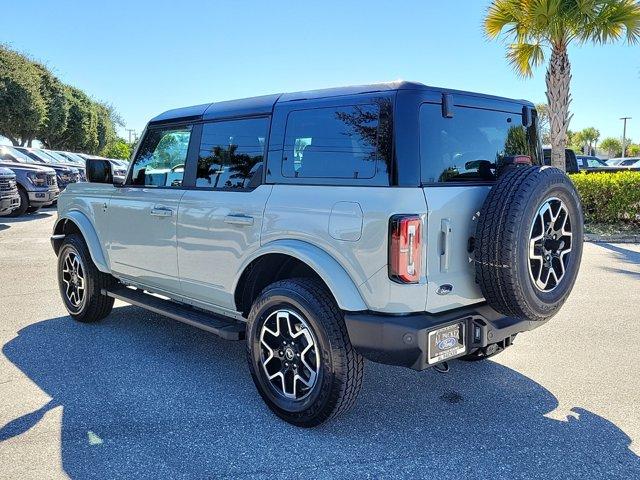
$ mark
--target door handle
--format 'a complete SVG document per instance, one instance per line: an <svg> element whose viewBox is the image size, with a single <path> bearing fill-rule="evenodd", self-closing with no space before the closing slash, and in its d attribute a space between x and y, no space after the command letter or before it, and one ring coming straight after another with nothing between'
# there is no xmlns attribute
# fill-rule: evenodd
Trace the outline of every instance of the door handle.
<svg viewBox="0 0 640 480"><path fill-rule="evenodd" d="M165 207L161 205L156 205L151 209L150 214L151 216L162 217L169 217L173 215L173 210L167 207Z"/></svg>
<svg viewBox="0 0 640 480"><path fill-rule="evenodd" d="M451 249L452 233L451 220L447 218L441 220L441 225L442 247L440 259L440 268L441 272L448 272L449 268L449 262Z"/></svg>
<svg viewBox="0 0 640 480"><path fill-rule="evenodd" d="M226 224L230 224L244 226L252 226L254 223L254 219L253 217L241 214L231 214L225 216L224 221Z"/></svg>

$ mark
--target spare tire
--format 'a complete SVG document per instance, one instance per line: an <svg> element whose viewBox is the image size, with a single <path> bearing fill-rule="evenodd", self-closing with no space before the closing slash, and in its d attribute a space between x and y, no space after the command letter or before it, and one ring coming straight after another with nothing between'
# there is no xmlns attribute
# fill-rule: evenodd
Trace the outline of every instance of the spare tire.
<svg viewBox="0 0 640 480"><path fill-rule="evenodd" d="M489 193L477 219L474 247L476 281L490 306L504 315L539 321L545 320L554 315L564 303L573 288L581 261L583 237L583 215L579 196L570 178L558 169L544 166L513 166L503 173Z"/></svg>

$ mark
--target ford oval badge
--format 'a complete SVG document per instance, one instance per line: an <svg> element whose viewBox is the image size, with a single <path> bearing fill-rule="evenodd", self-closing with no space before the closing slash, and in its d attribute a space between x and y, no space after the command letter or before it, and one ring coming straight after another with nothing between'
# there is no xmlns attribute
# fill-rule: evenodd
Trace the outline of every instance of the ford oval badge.
<svg viewBox="0 0 640 480"><path fill-rule="evenodd" d="M439 286L436 292L439 295L446 295L450 293L453 289L453 285L449 284L444 284L440 286Z"/></svg>
<svg viewBox="0 0 640 480"><path fill-rule="evenodd" d="M457 345L458 342L456 338L452 337L449 337L439 341L437 345L440 350L444 350L452 348Z"/></svg>

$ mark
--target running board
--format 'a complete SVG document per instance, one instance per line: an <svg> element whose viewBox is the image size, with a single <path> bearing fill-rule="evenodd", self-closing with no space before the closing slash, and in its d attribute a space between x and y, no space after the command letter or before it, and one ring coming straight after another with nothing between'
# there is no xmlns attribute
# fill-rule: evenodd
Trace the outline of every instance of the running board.
<svg viewBox="0 0 640 480"><path fill-rule="evenodd" d="M202 311L143 292L142 290L121 287L113 290L102 290L102 294L151 311L212 333L226 340L243 340L245 335L245 323Z"/></svg>

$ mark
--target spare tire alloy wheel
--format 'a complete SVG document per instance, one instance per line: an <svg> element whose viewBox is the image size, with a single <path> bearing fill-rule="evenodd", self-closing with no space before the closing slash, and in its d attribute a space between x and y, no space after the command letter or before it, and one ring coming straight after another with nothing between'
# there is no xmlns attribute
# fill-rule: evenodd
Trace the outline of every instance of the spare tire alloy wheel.
<svg viewBox="0 0 640 480"><path fill-rule="evenodd" d="M564 277L567 269L572 242L571 221L566 205L559 198L550 198L544 202L538 210L531 227L529 254L529 271L535 286L542 292L549 292L556 288Z"/></svg>
<svg viewBox="0 0 640 480"><path fill-rule="evenodd" d="M476 280L488 304L497 311L507 316L539 321L544 321L556 314L568 297L575 283L581 262L583 237L583 216L579 196L572 182L564 172L552 167L520 166L506 170L489 192L477 219L474 247Z"/></svg>
<svg viewBox="0 0 640 480"><path fill-rule="evenodd" d="M320 363L320 356L316 339L314 334L309 326L301 316L291 310L276 310L265 319L260 332L261 362L264 372L270 382L275 394L295 401L302 400L310 394L314 387L318 378Z"/></svg>

